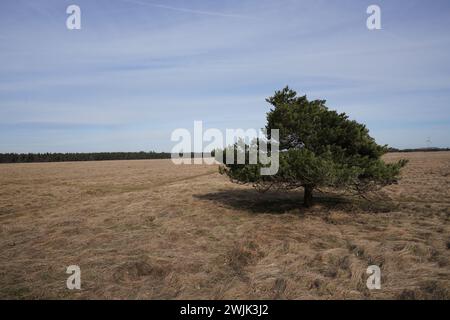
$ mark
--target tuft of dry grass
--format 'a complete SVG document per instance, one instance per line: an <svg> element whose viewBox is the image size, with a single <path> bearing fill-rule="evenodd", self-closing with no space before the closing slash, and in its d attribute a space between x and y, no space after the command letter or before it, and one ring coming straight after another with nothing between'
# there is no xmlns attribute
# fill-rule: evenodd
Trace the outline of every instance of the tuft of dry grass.
<svg viewBox="0 0 450 320"><path fill-rule="evenodd" d="M372 202L317 193L317 204L309 210L302 207L302 192L258 194L251 187L234 185L218 174L216 166L196 165L175 166L168 160L107 161L97 162L10 164L0 164L0 298L71 299L310 299L449 299L450 277L450 152L387 154L387 161L407 157L410 161L399 184L388 187ZM73 264L81 266L81 291L66 290L66 267ZM379 265L382 273L382 290L368 290L366 268L373 264Z"/></svg>

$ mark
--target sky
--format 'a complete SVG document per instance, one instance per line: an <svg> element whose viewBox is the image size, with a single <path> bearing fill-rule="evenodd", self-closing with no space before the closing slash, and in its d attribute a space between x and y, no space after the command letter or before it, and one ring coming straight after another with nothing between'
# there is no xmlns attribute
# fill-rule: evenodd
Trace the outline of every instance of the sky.
<svg viewBox="0 0 450 320"><path fill-rule="evenodd" d="M170 151L175 144L170 138L174 129L185 128L193 132L194 120L202 121L205 129L263 128L270 107L264 100L286 85L311 99L326 99L328 108L347 113L352 119L365 123L378 143L400 148L432 147L450 147L450 2L446 0L421 1L413 0L326 0L227 0L155 1L139 0L0 0L0 152L83 152L106 151ZM68 30L66 26L66 8L73 3L81 8L81 30ZM381 30L367 30L366 21L369 16L366 11L371 3L381 7Z"/></svg>

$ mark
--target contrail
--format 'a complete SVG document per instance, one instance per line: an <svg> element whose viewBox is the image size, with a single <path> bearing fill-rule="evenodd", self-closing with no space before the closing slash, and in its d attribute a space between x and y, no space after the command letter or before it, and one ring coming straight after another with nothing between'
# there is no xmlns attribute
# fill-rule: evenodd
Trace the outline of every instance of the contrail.
<svg viewBox="0 0 450 320"><path fill-rule="evenodd" d="M216 12L197 10L190 9L186 8L175 7L163 5L155 3L149 2L145 2L133 0L121 0L119 1L137 4L147 6L153 7L170 10L189 13L204 15L215 16L233 18L242 18L248 19L251 17L242 15L235 14L231 14Z"/></svg>

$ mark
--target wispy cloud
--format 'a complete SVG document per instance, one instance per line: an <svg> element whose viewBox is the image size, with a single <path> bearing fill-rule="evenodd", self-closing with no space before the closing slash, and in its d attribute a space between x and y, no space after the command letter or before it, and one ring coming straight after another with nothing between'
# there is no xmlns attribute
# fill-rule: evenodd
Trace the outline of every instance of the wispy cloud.
<svg viewBox="0 0 450 320"><path fill-rule="evenodd" d="M170 6L160 4L146 1L145 2L141 1L133 0L120 0L118 1L129 3L136 4L144 6L148 6L156 8L164 9L169 10L181 12L194 14L198 15L202 15L222 17L229 18L241 18L248 19L252 17L250 17L245 15L225 13L219 12L205 11L201 10L197 10L186 8Z"/></svg>

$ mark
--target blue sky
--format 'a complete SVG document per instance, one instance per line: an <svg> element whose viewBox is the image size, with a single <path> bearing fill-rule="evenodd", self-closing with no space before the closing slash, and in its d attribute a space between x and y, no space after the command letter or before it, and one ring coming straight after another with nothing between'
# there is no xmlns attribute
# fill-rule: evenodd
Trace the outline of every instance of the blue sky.
<svg viewBox="0 0 450 320"><path fill-rule="evenodd" d="M367 124L372 136L380 143L402 148L427 146L426 140L430 138L432 146L450 148L450 1L400 0L391 1L339 0L278 1L256 0L206 1L88 0L1 0L0 5L0 152L62 152L170 150L175 143L170 141L170 133L177 128L193 129L193 120L202 120L205 128L262 128L265 123L265 113L270 109L264 99L286 85L309 97L326 99L329 108L345 112L352 118ZM371 4L379 4L382 14L382 30L370 31L366 28L366 9ZM82 30L66 30L66 7L75 3L81 7Z"/></svg>

